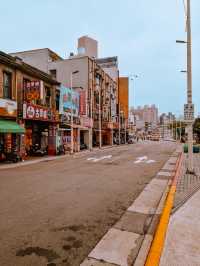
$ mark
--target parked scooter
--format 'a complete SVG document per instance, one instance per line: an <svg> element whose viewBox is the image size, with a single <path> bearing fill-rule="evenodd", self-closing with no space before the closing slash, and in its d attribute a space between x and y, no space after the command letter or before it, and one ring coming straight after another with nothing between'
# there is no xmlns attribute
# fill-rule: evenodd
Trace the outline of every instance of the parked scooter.
<svg viewBox="0 0 200 266"><path fill-rule="evenodd" d="M31 148L30 153L31 155L36 156L44 156L48 154L47 149L48 151L48 147L44 148L40 148L39 144L34 144Z"/></svg>

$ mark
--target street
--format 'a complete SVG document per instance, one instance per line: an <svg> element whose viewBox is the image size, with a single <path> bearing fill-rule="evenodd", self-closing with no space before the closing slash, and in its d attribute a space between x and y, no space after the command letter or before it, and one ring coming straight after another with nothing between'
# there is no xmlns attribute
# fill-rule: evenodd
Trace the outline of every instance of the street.
<svg viewBox="0 0 200 266"><path fill-rule="evenodd" d="M137 144L115 147L72 157L20 167L15 169L0 170L0 265L12 266L47 265L57 265L78 266L107 231L121 216L155 175L159 171L176 147L176 143L166 142L145 142Z"/></svg>

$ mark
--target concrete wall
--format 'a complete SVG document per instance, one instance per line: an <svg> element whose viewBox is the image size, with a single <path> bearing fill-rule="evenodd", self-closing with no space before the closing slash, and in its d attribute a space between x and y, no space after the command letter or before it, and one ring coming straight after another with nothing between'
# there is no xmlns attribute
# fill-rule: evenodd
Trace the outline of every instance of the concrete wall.
<svg viewBox="0 0 200 266"><path fill-rule="evenodd" d="M87 36L83 36L78 39L78 53L81 54L88 55L86 56L97 58L98 56L98 42L95 40ZM85 51L81 51L82 49L83 47Z"/></svg>
<svg viewBox="0 0 200 266"><path fill-rule="evenodd" d="M55 69L57 73L56 75L56 79L64 85L64 86L69 87L71 86L70 82L70 78L71 72L75 71L79 71L80 72L74 75L73 76L73 87L80 87L80 86L87 90L88 86L88 57L78 57L76 58L68 59L60 61L57 61L49 63L49 70L51 70Z"/></svg>
<svg viewBox="0 0 200 266"><path fill-rule="evenodd" d="M27 51L23 52L11 53L12 56L16 56L22 59L24 62L45 72L48 73L49 54L48 49L36 49L38 50Z"/></svg>

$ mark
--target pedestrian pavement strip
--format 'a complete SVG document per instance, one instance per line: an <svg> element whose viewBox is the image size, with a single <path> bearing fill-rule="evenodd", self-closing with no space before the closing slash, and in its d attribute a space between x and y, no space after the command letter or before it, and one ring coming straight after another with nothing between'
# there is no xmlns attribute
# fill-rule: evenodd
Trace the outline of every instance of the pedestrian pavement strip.
<svg viewBox="0 0 200 266"><path fill-rule="evenodd" d="M148 183L144 189L120 219L103 237L89 254L87 258L83 262L80 266L131 266L129 265L139 266L144 265L150 247L153 239L154 234L158 225L170 184L173 177L177 160L180 153L175 152L155 177ZM149 159L143 156L142 158L136 158L144 163Z"/></svg>
<svg viewBox="0 0 200 266"><path fill-rule="evenodd" d="M195 176L194 174L187 174L186 171L187 156L188 155L184 154L184 159L182 163L181 172L178 179L177 184L176 192L175 197L174 205L172 210L172 214L173 213L180 207L193 195L200 189L200 155L198 154L194 154L193 158L194 160Z"/></svg>

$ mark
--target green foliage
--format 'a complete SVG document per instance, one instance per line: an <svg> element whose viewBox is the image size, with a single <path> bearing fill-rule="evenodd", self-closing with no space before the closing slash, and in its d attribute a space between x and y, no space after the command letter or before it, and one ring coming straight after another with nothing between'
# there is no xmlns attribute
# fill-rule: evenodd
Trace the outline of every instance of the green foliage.
<svg viewBox="0 0 200 266"><path fill-rule="evenodd" d="M194 123L193 128L194 134L196 134L198 138L199 141L200 139L200 118L197 118Z"/></svg>

